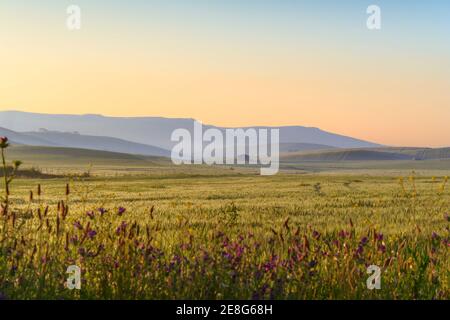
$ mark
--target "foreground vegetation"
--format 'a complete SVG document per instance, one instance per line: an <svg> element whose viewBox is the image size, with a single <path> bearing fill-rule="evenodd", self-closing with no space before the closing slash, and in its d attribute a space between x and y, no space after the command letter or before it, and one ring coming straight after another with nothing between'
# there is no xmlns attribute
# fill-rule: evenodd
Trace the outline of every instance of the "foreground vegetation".
<svg viewBox="0 0 450 320"><path fill-rule="evenodd" d="M140 176L39 179L16 179L9 184L10 194L4 196L0 220L0 297L11 299L230 299L450 299L449 226L450 198L446 179L412 175L401 180L392 176L287 174L270 177L243 175L216 176L209 173L205 176L197 175ZM82 290L66 289L67 269L69 265L78 265L82 271ZM368 265L378 265L381 270L381 290L369 290L366 285Z"/></svg>

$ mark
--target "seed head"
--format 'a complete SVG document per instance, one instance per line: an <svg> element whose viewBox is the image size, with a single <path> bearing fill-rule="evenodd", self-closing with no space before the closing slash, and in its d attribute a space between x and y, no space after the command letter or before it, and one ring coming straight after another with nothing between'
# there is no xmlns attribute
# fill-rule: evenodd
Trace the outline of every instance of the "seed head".
<svg viewBox="0 0 450 320"><path fill-rule="evenodd" d="M0 148L3 149L7 148L9 146L8 139L6 136L1 136L0 139Z"/></svg>

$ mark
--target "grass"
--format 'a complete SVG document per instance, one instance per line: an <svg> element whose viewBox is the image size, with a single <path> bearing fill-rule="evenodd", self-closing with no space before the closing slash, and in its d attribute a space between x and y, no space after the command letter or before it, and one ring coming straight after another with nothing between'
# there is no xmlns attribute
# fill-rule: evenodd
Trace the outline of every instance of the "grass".
<svg viewBox="0 0 450 320"><path fill-rule="evenodd" d="M168 298L219 299L224 298L257 299L351 299L449 299L448 220L445 216L450 204L450 199L442 178L422 177L401 181L393 177L357 175L283 175L272 177L248 176L224 176L108 177L46 180L37 198L37 186L42 180L19 179L14 182L9 216L3 216L0 232L0 292L8 298L82 299L157 299ZM65 288L66 270L71 263L82 267L82 289L72 291ZM382 267L382 289L373 291L366 289L366 268L370 263ZM68 214L63 218L61 199L69 207ZM67 182L70 186L70 194L65 196ZM101 215L97 208L104 208L108 212ZM34 190L33 201L29 200L30 190ZM120 216L119 207L127 208ZM85 213L93 211L93 219Z"/></svg>

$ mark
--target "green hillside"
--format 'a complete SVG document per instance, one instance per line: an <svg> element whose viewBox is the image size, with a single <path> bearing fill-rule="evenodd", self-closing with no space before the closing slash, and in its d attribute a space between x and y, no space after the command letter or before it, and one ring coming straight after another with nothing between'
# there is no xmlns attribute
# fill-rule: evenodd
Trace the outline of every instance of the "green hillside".
<svg viewBox="0 0 450 320"><path fill-rule="evenodd" d="M376 161L413 160L417 161L424 160L441 160L450 159L450 148L438 148L434 149L430 148L401 148L388 147L384 148L354 149L315 150L309 151L282 153L281 158L282 162L302 162L306 161L325 162L358 161Z"/></svg>
<svg viewBox="0 0 450 320"><path fill-rule="evenodd" d="M143 156L112 152L72 148L54 147L20 146L15 145L10 147L7 151L9 159L18 159L24 162L26 166L68 165L81 166L92 164L93 165L113 165L136 166L162 165L168 163L169 160L164 158Z"/></svg>

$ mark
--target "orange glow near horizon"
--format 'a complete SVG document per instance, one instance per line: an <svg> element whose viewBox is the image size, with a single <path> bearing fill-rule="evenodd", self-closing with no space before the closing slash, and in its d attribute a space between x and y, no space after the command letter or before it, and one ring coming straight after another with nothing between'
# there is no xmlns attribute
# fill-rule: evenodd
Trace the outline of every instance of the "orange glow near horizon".
<svg viewBox="0 0 450 320"><path fill-rule="evenodd" d="M30 112L76 114L93 113L114 116L153 116L194 118L209 124L234 127L261 125L277 126L288 125L314 126L329 131L387 145L406 146L450 146L450 61L445 55L427 50L408 51L392 41L374 50L364 43L346 46L322 40L323 44L316 44L313 37L284 48L281 40L271 37L267 48L257 38L252 45L215 40L210 42L184 35L177 38L172 34L149 34L142 40L136 34L117 31L108 37L103 37L108 30L83 30L78 34L62 30L50 31L48 24L38 28L15 25L12 29L0 28L0 36L3 40L0 56L0 110L18 110Z"/></svg>

